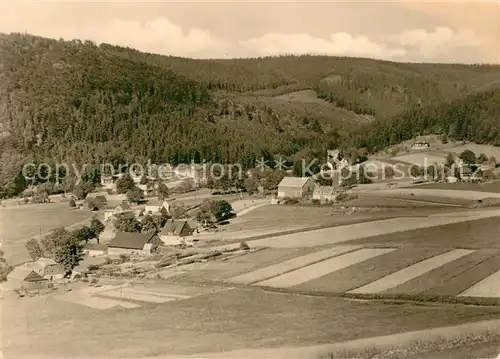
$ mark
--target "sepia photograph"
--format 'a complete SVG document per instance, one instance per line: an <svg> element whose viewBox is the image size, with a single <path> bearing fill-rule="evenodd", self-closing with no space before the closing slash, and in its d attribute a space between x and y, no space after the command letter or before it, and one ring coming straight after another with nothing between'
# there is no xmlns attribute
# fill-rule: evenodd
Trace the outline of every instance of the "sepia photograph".
<svg viewBox="0 0 500 359"><path fill-rule="evenodd" d="M500 359L500 2L496 0L332 0L316 1L208 0L0 0L0 358L19 359Z"/></svg>

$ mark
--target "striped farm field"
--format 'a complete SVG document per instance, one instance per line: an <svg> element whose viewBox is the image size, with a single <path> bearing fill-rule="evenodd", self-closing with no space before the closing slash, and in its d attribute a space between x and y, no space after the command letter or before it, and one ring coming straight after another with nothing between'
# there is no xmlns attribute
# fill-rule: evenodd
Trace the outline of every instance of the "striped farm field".
<svg viewBox="0 0 500 359"><path fill-rule="evenodd" d="M457 296L485 278L500 270L500 255L495 256L487 259L466 271L449 280L441 286L438 286L424 292L425 295L446 295Z"/></svg>
<svg viewBox="0 0 500 359"><path fill-rule="evenodd" d="M387 290L386 293L391 294L397 294L401 293L410 294L414 294L425 293L433 288L442 286L455 277L467 271L486 260L494 256L499 254L498 251L484 250L479 250L453 261L445 264L418 277L405 283Z"/></svg>
<svg viewBox="0 0 500 359"><path fill-rule="evenodd" d="M265 267L284 262L291 259L310 254L317 250L313 248L289 248L283 249L267 248L255 252L229 259L225 261L219 261L207 262L203 269L192 271L181 276L181 278L185 280L198 282L211 281L223 281L233 277Z"/></svg>
<svg viewBox="0 0 500 359"><path fill-rule="evenodd" d="M424 248L404 248L378 256L319 278L315 279L297 286L293 288L303 291L314 291L338 293L346 292L353 289L363 286L404 268L429 258L444 253L446 249L436 247Z"/></svg>
<svg viewBox="0 0 500 359"><path fill-rule="evenodd" d="M390 289L416 278L430 271L454 260L456 260L474 252L471 250L456 249L427 259L400 270L364 286L348 292L354 294L371 294L385 292Z"/></svg>
<svg viewBox="0 0 500 359"><path fill-rule="evenodd" d="M383 235L379 235L367 238L356 239L348 242L347 244L377 246L393 246L397 245L403 247L430 247L435 246L449 248L468 248L473 249L496 248L500 248L500 221L499 217L494 217L449 224L428 228L417 229ZM427 221L427 218L422 218L421 221Z"/></svg>
<svg viewBox="0 0 500 359"><path fill-rule="evenodd" d="M500 271L496 272L477 283L476 284L460 294L459 296L478 297L495 297L500 298Z"/></svg>
<svg viewBox="0 0 500 359"><path fill-rule="evenodd" d="M345 254L308 266L286 273L280 276L256 283L255 285L279 288L286 288L293 287L344 268L377 256L396 250L395 248L366 248Z"/></svg>
<svg viewBox="0 0 500 359"><path fill-rule="evenodd" d="M234 277L229 279L227 282L239 284L249 284L265 280L291 271L332 257L356 250L360 248L360 246L339 246L337 247L331 248L315 252L302 256L298 257L276 264Z"/></svg>

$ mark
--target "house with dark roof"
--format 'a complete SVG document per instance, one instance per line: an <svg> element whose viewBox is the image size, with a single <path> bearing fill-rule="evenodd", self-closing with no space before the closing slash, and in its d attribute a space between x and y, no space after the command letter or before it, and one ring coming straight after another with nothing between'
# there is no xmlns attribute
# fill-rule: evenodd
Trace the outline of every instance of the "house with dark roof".
<svg viewBox="0 0 500 359"><path fill-rule="evenodd" d="M163 243L157 235L150 233L121 232L116 232L115 236L107 246L108 248L108 254L150 254L155 251Z"/></svg>
<svg viewBox="0 0 500 359"><path fill-rule="evenodd" d="M187 244L187 237L193 236L194 229L188 220L173 220L169 219L165 224L162 230L159 234L159 236L164 245L174 245Z"/></svg>
<svg viewBox="0 0 500 359"><path fill-rule="evenodd" d="M284 177L278 186L278 198L302 198L313 193L314 185L310 177Z"/></svg>
<svg viewBox="0 0 500 359"><path fill-rule="evenodd" d="M25 263L23 266L28 269L32 270L38 274L42 277L49 280L54 280L63 278L66 272L61 265L56 262L52 259L48 258L39 258L37 261Z"/></svg>
<svg viewBox="0 0 500 359"><path fill-rule="evenodd" d="M37 289L41 288L45 284L49 282L39 274L33 270L25 266L18 266L13 269L7 276L7 282L3 284L3 289L9 290L20 289Z"/></svg>

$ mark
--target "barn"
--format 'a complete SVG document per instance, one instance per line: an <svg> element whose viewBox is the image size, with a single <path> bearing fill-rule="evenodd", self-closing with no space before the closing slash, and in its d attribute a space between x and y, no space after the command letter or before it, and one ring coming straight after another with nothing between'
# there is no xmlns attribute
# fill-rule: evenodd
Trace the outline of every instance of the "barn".
<svg viewBox="0 0 500 359"><path fill-rule="evenodd" d="M284 177L278 186L278 198L302 198L311 195L314 189L314 184L310 177Z"/></svg>

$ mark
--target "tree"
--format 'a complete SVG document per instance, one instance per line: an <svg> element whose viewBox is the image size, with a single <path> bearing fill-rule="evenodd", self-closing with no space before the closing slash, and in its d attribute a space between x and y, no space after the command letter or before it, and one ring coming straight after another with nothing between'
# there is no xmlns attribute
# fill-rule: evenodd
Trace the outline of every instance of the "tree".
<svg viewBox="0 0 500 359"><path fill-rule="evenodd" d="M144 185L148 184L148 179L146 175L143 175L140 179L140 184Z"/></svg>
<svg viewBox="0 0 500 359"><path fill-rule="evenodd" d="M354 186L357 184L357 173L353 171L346 167L341 170L341 186L346 188Z"/></svg>
<svg viewBox="0 0 500 359"><path fill-rule="evenodd" d="M393 167L391 166L387 166L389 167L385 167L384 170L385 177L391 182L395 175L395 171Z"/></svg>
<svg viewBox="0 0 500 359"><path fill-rule="evenodd" d="M63 227L61 227L56 229L46 236L41 239L40 243L43 250L43 257L54 258L56 249L60 241L68 235L71 234Z"/></svg>
<svg viewBox="0 0 500 359"><path fill-rule="evenodd" d="M0 252L0 282L6 281L7 279L7 275L11 272L13 268L7 262L4 257L4 253L1 249Z"/></svg>
<svg viewBox="0 0 500 359"><path fill-rule="evenodd" d="M76 203L74 199L72 197L69 202L70 209L71 208L76 208Z"/></svg>
<svg viewBox="0 0 500 359"><path fill-rule="evenodd" d="M137 203L141 202L144 198L144 194L142 190L136 186L134 185L133 187L126 192L127 199L131 202L133 203Z"/></svg>
<svg viewBox="0 0 500 359"><path fill-rule="evenodd" d="M155 224L157 229L160 230L164 227L165 223L172 217L167 210L163 207L162 208L159 214L154 215L153 218Z"/></svg>
<svg viewBox="0 0 500 359"><path fill-rule="evenodd" d="M497 163L497 161L495 157L493 156L492 155L489 159L489 163L494 167L496 167Z"/></svg>
<svg viewBox="0 0 500 359"><path fill-rule="evenodd" d="M278 186L279 184L285 176L285 172L281 170L267 170L264 174L264 183L263 185L264 189L269 190L275 190Z"/></svg>
<svg viewBox="0 0 500 359"><path fill-rule="evenodd" d="M482 153L478 156L477 161L480 164L484 164L488 162L488 157L483 153Z"/></svg>
<svg viewBox="0 0 500 359"><path fill-rule="evenodd" d="M316 179L316 183L320 186L332 186L333 184L333 180L331 176L326 177L322 175L319 175Z"/></svg>
<svg viewBox="0 0 500 359"><path fill-rule="evenodd" d="M169 189L164 183L160 182L159 184L158 182L157 193L158 197L160 200L164 200L168 198L169 194Z"/></svg>
<svg viewBox="0 0 500 359"><path fill-rule="evenodd" d="M371 179L372 175L371 173L366 174L364 166L359 166L359 170L358 175L357 182L361 184L368 184L373 183L373 180Z"/></svg>
<svg viewBox="0 0 500 359"><path fill-rule="evenodd" d="M216 222L221 221L230 217L233 212L233 208L227 201L223 200L205 200L200 207L197 217L198 221Z"/></svg>
<svg viewBox="0 0 500 359"><path fill-rule="evenodd" d="M58 244L55 249L54 256L54 260L61 265L66 272L66 274L70 274L73 269L78 265L83 258L84 255L83 250L83 245L72 233L67 233L59 239Z"/></svg>
<svg viewBox="0 0 500 359"><path fill-rule="evenodd" d="M123 232L133 232L140 233L142 229L141 223L139 222L135 216L130 214L131 213L122 213L117 215L117 218L114 224L115 227L118 231Z"/></svg>
<svg viewBox="0 0 500 359"><path fill-rule="evenodd" d="M129 173L126 173L120 178L116 181L116 187L117 193L121 194L126 193L131 189L135 188L135 183L133 179Z"/></svg>
<svg viewBox="0 0 500 359"><path fill-rule="evenodd" d="M421 177L424 173L424 169L421 167L416 165L412 165L410 168L410 173L413 178Z"/></svg>
<svg viewBox="0 0 500 359"><path fill-rule="evenodd" d="M105 226L95 215L91 220L89 227L93 234L93 238L99 239L99 235L104 231L105 227Z"/></svg>
<svg viewBox="0 0 500 359"><path fill-rule="evenodd" d="M25 246L31 259L34 261L38 260L38 259L43 257L43 250L38 240L34 238L32 238L26 242Z"/></svg>
<svg viewBox="0 0 500 359"><path fill-rule="evenodd" d="M257 192L258 190L258 183L252 178L246 178L244 182L244 187L245 191L249 194L253 194Z"/></svg>
<svg viewBox="0 0 500 359"><path fill-rule="evenodd" d="M474 152L473 152L469 150L466 150L462 152L459 157L464 163L465 164L472 165L477 163L477 160L475 155Z"/></svg>
<svg viewBox="0 0 500 359"><path fill-rule="evenodd" d="M445 165L447 168L451 168L455 163L455 157L452 153L448 153L445 159Z"/></svg>
<svg viewBox="0 0 500 359"><path fill-rule="evenodd" d="M148 214L143 218L141 222L142 230L143 233L156 233L158 232L158 228L153 217L154 216L152 216Z"/></svg>
<svg viewBox="0 0 500 359"><path fill-rule="evenodd" d="M86 243L95 237L95 235L91 228L87 226L84 226L80 228L73 231L73 235L78 241Z"/></svg>
<svg viewBox="0 0 500 359"><path fill-rule="evenodd" d="M172 219L177 219L184 218L186 215L186 209L183 205L179 204L171 204L169 208L169 211Z"/></svg>
<svg viewBox="0 0 500 359"><path fill-rule="evenodd" d="M438 165L436 164L435 164L428 166L425 170L426 175L427 175L432 179L430 180L435 181L438 176Z"/></svg>

